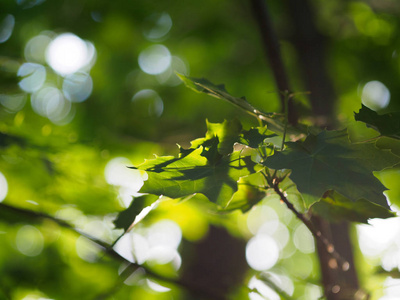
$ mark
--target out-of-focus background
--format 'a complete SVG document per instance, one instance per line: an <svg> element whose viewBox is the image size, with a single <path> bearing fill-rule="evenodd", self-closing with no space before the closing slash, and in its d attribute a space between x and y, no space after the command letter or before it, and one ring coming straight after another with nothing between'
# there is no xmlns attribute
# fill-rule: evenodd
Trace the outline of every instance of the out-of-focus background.
<svg viewBox="0 0 400 300"><path fill-rule="evenodd" d="M193 92L182 85L174 72L196 77L204 77L216 83L224 83L231 94L245 97L254 105L267 112L280 111L280 103L274 80L249 3L245 1L125 1L86 1L3 0L0 7L0 202L64 220L83 232L109 243L114 242L123 231L112 224L119 212L127 208L143 183L146 175L125 167L139 164L154 155L178 154L176 143L186 148L191 140L203 136L206 130L206 119L214 123L237 117L246 129L258 123L230 104ZM276 290L254 275L264 270L270 281L294 299L317 299L322 293L319 283L319 269L311 234L277 198L262 203L246 214L214 215L205 205L192 202L163 201L113 248L129 261L138 263L171 277L179 275L189 281L201 262L218 258L212 263L233 275L232 299L281 299ZM98 246L53 221L19 213L0 214L0 299L189 299L185 290L175 285L149 280L141 269L123 280L119 276L125 265L105 255ZM400 111L400 3L395 0L338 1L314 0L309 3L314 13L317 38L303 41L311 50L323 40L325 57L314 63L324 64L332 89L325 97L334 99L337 119L358 139L371 137L372 132L352 120L362 103L379 112ZM373 220L370 225L354 225L353 236L361 283L372 292L372 299L400 299L400 280L396 279L400 265L400 218ZM280 46L293 91L300 92L308 91L306 70L314 68L313 61L305 62L296 39L298 32L285 1L278 1L269 7L271 18L280 40ZM394 208L400 201L399 170L380 174L382 182L392 190L387 194ZM310 117L308 97L299 97L304 118ZM230 247L207 243L214 235L225 238ZM236 255L233 259L220 262L231 252Z"/></svg>

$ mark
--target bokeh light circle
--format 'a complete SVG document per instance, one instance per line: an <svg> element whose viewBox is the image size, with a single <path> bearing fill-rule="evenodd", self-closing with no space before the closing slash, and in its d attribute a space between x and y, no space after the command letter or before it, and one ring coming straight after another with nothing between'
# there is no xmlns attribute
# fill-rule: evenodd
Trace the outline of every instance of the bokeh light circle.
<svg viewBox="0 0 400 300"><path fill-rule="evenodd" d="M152 75L156 75L161 73L167 70L170 65L171 61L171 55L169 49L163 45L159 44L148 47L139 54L138 62L141 70L148 74Z"/></svg>
<svg viewBox="0 0 400 300"><path fill-rule="evenodd" d="M88 64L90 56L90 52L87 46L87 43L77 36L71 33L65 33L57 36L49 45L46 52L46 59L51 68L58 73L63 76L74 73L79 70L83 67Z"/></svg>
<svg viewBox="0 0 400 300"><path fill-rule="evenodd" d="M382 82L378 81L370 81L365 84L362 91L362 103L366 106L373 110L379 110L387 107L390 101L390 91Z"/></svg>
<svg viewBox="0 0 400 300"><path fill-rule="evenodd" d="M24 255L33 257L38 255L42 252L44 245L44 239L42 234L36 227L29 225L25 225L18 230L16 237L16 245L18 250Z"/></svg>
<svg viewBox="0 0 400 300"><path fill-rule="evenodd" d="M277 244L274 239L267 235L259 234L250 239L246 247L246 256L247 262L252 269L260 271L269 269L273 267L277 262L279 258L279 248Z"/></svg>
<svg viewBox="0 0 400 300"><path fill-rule="evenodd" d="M0 172L0 202L2 202L5 198L8 192L8 186L7 181L4 175Z"/></svg>

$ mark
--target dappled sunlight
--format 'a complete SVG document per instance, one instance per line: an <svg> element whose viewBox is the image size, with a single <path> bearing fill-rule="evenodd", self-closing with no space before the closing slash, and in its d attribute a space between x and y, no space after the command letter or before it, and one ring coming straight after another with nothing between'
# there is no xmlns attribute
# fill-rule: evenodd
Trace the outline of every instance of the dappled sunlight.
<svg viewBox="0 0 400 300"><path fill-rule="evenodd" d="M19 83L20 88L24 91L28 93L32 93L39 90L43 85L46 79L46 69L42 65L34 63L25 63L21 65L18 71L17 76L23 77Z"/></svg>
<svg viewBox="0 0 400 300"><path fill-rule="evenodd" d="M78 72L66 76L64 79L62 89L63 93L68 100L72 102L82 102L86 100L91 94L93 89L93 81L91 77L88 73L84 72Z"/></svg>
<svg viewBox="0 0 400 300"><path fill-rule="evenodd" d="M400 279L388 277L389 278L386 278L383 284L384 290L384 296L379 298L379 300L396 300L400 298Z"/></svg>
<svg viewBox="0 0 400 300"><path fill-rule="evenodd" d="M180 244L182 236L182 232L179 226L174 222L170 220L161 220L147 228L134 229L130 232L126 234L118 241L113 249L130 262L136 262L140 264L147 262L158 264L164 264L171 263L175 270L179 269L181 265L181 259L177 250Z"/></svg>
<svg viewBox="0 0 400 300"><path fill-rule="evenodd" d="M379 110L384 108L388 106L390 101L390 92L386 86L382 82L378 81L370 81L365 84L362 90L362 96L361 94L362 103L366 106L373 110Z"/></svg>
<svg viewBox="0 0 400 300"><path fill-rule="evenodd" d="M124 157L117 157L110 160L107 164L104 171L104 175L107 182L109 184L119 187L119 195L123 205L128 208L132 200L132 196L140 196L139 191L143 184L145 179L147 179L146 174L138 170L134 169L127 168L133 165L130 160Z"/></svg>
<svg viewBox="0 0 400 300"><path fill-rule="evenodd" d="M79 210L72 206L65 206L67 207L63 207L60 209L55 213L55 217L61 220L63 220L75 225L76 227L81 228L87 223L87 218L83 213L83 212Z"/></svg>
<svg viewBox="0 0 400 300"><path fill-rule="evenodd" d="M302 223L298 225L294 231L293 236L293 241L297 249L303 253L308 254L313 253L315 250L314 238L308 228Z"/></svg>
<svg viewBox="0 0 400 300"><path fill-rule="evenodd" d="M156 91L149 89L145 89L139 91L133 96L131 101L132 105L132 109L136 112L135 113L143 117L160 117L162 114L164 109L164 105L163 101Z"/></svg>
<svg viewBox="0 0 400 300"><path fill-rule="evenodd" d="M5 42L11 37L15 24L15 18L13 15L9 14L8 15L7 14L1 22L0 20L0 43L4 43Z"/></svg>
<svg viewBox="0 0 400 300"><path fill-rule="evenodd" d="M188 76L189 74L189 67L188 63L184 62L180 57L176 56L172 56L170 66L163 72L155 76L160 84L171 86L176 86L182 83L182 82L178 77L175 72Z"/></svg>
<svg viewBox="0 0 400 300"><path fill-rule="evenodd" d="M277 300L281 299L279 295L264 281L253 276L250 280L248 284L248 288L257 290L259 294L253 292L249 293L249 298L252 300L262 299ZM261 275L269 282L270 282L290 296L292 296L294 291L294 285L291 279L286 276L268 272Z"/></svg>
<svg viewBox="0 0 400 300"><path fill-rule="evenodd" d="M47 33L40 34L30 39L25 46L24 53L25 59L29 62L44 64L46 63L46 50L48 46L51 42L52 40L50 32L45 32Z"/></svg>
<svg viewBox="0 0 400 300"><path fill-rule="evenodd" d="M142 26L143 26L142 32L146 39L150 41L157 42L164 40L172 27L172 20L170 16L166 11L161 13L155 13L151 15L147 18Z"/></svg>
<svg viewBox="0 0 400 300"><path fill-rule="evenodd" d="M150 46L144 50L139 54L138 62L141 69L144 72L151 75L156 75L162 73L167 70L170 65L171 61L171 56L170 52L166 46L160 44Z"/></svg>
<svg viewBox="0 0 400 300"><path fill-rule="evenodd" d="M88 262L94 262L98 260L99 256L103 253L101 248L96 244L90 240L82 236L80 236L76 241L75 246L77 255L82 259Z"/></svg>
<svg viewBox="0 0 400 300"><path fill-rule="evenodd" d="M25 92L31 94L31 102L33 110L38 114L49 119L53 123L57 125L65 125L71 122L75 115L75 107L71 104L85 101L92 94L93 88L93 82L92 77L88 73L95 62L96 54L96 50L93 44L83 40L71 33L65 33L57 36L51 31L46 31L32 38L25 44L24 55L27 62L22 64L19 68L17 75L22 78L19 82L19 87ZM24 102L20 101L11 105L11 98L1 97L1 101L4 106L9 106L15 111L23 107ZM55 79L50 69L45 67L46 62L57 73L64 77L60 86L60 81Z"/></svg>
<svg viewBox="0 0 400 300"><path fill-rule="evenodd" d="M46 60L53 70L63 76L74 73L89 65L94 57L95 53L94 46L89 42L84 41L73 33L62 33L50 42L46 51Z"/></svg>
<svg viewBox="0 0 400 300"><path fill-rule="evenodd" d="M147 279L146 278L146 282L149 288L156 292L161 293L170 291L170 289L159 284L151 280Z"/></svg>
<svg viewBox="0 0 400 300"><path fill-rule="evenodd" d="M258 205L253 208L249 213L247 220L247 226L251 233L256 234L261 227L265 224L267 224L263 230L267 233L273 234L279 225L279 218L277 214L274 209L268 206L264 205ZM268 232L265 231L268 230Z"/></svg>
<svg viewBox="0 0 400 300"><path fill-rule="evenodd" d="M72 108L71 102L65 98L62 92L57 88L51 85L47 85L38 91L32 94L31 99L31 104L34 111L41 116L46 117L54 123L60 125L69 123L74 116L74 111Z"/></svg>
<svg viewBox="0 0 400 300"><path fill-rule="evenodd" d="M395 24L388 18L384 15L377 15L374 11L370 6L365 3L359 2L355 2L350 5L350 7L353 12L353 17L354 23L359 32L364 35L371 38L376 43L382 45L388 44L388 43L393 35Z"/></svg>
<svg viewBox="0 0 400 300"><path fill-rule="evenodd" d="M369 221L370 225L363 224L358 226L357 224L358 240L361 251L366 256L374 258L385 255L383 254L388 251L395 255L392 258L388 257L385 258L385 267L390 269L394 267L400 267L400 262L399 258L400 252L400 243L397 238L400 231L400 218L391 218L387 219L373 219ZM392 251L394 246L397 251ZM395 261L397 265L393 265Z"/></svg>
<svg viewBox="0 0 400 300"><path fill-rule="evenodd" d="M279 258L279 247L275 240L268 235L262 234L258 234L249 240L246 247L246 259L250 267L257 271L267 270L271 268L278 262Z"/></svg>
<svg viewBox="0 0 400 300"><path fill-rule="evenodd" d="M23 94L18 94L10 95L0 94L0 102L3 107L9 112L14 113L19 111L24 107L26 102L27 102L27 98L26 94L21 93Z"/></svg>
<svg viewBox="0 0 400 300"><path fill-rule="evenodd" d="M54 300L51 298L44 297L41 295L34 294L30 294L28 295L23 298L20 299L22 300Z"/></svg>
<svg viewBox="0 0 400 300"><path fill-rule="evenodd" d="M25 225L19 229L16 235L15 241L18 251L27 256L33 257L38 255L42 252L44 245L44 239L42 234L36 227L29 225Z"/></svg>
<svg viewBox="0 0 400 300"><path fill-rule="evenodd" d="M6 179L4 175L0 172L0 202L2 202L5 198L7 196L8 190L8 184Z"/></svg>
<svg viewBox="0 0 400 300"><path fill-rule="evenodd" d="M15 2L23 8L26 9L31 8L37 5L39 5L46 1L47 0L16 0Z"/></svg>

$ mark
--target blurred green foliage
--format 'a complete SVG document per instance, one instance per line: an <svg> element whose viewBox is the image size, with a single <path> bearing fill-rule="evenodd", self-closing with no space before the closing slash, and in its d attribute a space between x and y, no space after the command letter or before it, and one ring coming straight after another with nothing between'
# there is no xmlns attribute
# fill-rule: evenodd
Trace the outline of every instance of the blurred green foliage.
<svg viewBox="0 0 400 300"><path fill-rule="evenodd" d="M207 129L206 120L221 123L225 120L240 119L245 128L258 125L251 117L227 103L197 94L184 87L171 72L175 71L225 84L232 95L245 96L252 104L266 112L277 112L281 108L272 73L265 59L258 32L247 2L227 0L187 2L165 1L79 1L4 0L0 5L0 171L7 183L0 176L0 202L30 211L31 215L2 211L0 221L0 299L185 299L185 289L171 283L159 281L172 290L160 292L149 283L140 268L126 278L119 277L126 264L104 252L102 248L43 214L68 222L75 228L111 244L123 233L112 224L119 213L127 208L124 182L110 181L105 172L112 158L124 157L127 166L137 165L154 155L177 154L176 143L188 149L188 141L204 136ZM327 1L313 0L312 4L317 18L317 27L328 44L326 63L337 94L336 116L357 140L372 136L365 126L352 121L354 111L360 108L363 84L373 80L382 82L390 92L390 104L380 112L400 110L398 82L400 73L400 5L397 0L374 1ZM318 262L313 251L296 244L297 230L301 225L286 208L280 205L278 196L260 208L245 214L237 212L227 215L217 215L200 197L181 201L161 201L135 229L144 236L147 229L165 219L171 220L180 226L182 233L182 257L190 257L191 247L184 247L184 243L195 243L205 236L210 225L225 227L231 235L241 240L248 240L256 233L245 223L249 214L262 215L280 223L276 236L288 236L281 249L278 263L269 271L280 276L281 283L291 277L291 284L284 285L286 293L297 299L317 299L320 295ZM35 93L21 89L21 81L34 73L17 76L22 65L27 62L38 64L46 69L45 85L62 91L65 78L55 72L44 58L46 44L36 53L34 59L27 54L28 41L40 35L53 38L67 31L94 45L95 53L92 67L86 70L93 80L93 88L86 100L72 102L67 122L52 122L50 113L58 108L47 104L48 117L39 114L34 105ZM293 29L283 1L270 4L271 15L281 41L281 50L294 91L306 91L299 72L300 60L291 41ZM161 75L143 73L138 60L143 50L158 44L165 45L177 63ZM263 289L248 284L257 272L249 268L245 272L241 290L236 290L235 299L245 299ZM147 261L144 266L174 281L180 271L171 264ZM388 194L392 203L399 204L398 172L381 174L381 179L391 190ZM383 282L380 277L366 276L370 265L360 269L362 283ZM134 97L138 91L153 90L146 98ZM303 95L299 100L307 108L307 98ZM378 290L371 299L377 299L383 290ZM167 30L168 21L170 17L173 25Z"/></svg>

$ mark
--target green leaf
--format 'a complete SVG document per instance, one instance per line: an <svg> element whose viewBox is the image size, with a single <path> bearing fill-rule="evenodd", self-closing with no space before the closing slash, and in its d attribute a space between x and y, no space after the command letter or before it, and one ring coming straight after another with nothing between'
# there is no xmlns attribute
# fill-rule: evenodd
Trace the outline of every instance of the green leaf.
<svg viewBox="0 0 400 300"><path fill-rule="evenodd" d="M266 196L266 188L267 184L263 175L259 172L258 172L239 178L238 185L238 190L233 196L226 204L223 209L226 211L232 211L237 209L241 209L245 213L260 201Z"/></svg>
<svg viewBox="0 0 400 300"><path fill-rule="evenodd" d="M186 86L199 93L204 93L217 98L226 100L231 103L237 106L250 113L255 114L258 112L244 97L238 98L230 95L226 90L224 84L216 85L204 78L198 78L188 77L184 75L177 73L178 77L184 82Z"/></svg>
<svg viewBox="0 0 400 300"><path fill-rule="evenodd" d="M222 155L226 155L233 152L233 145L238 141L239 137L242 127L240 122L236 119L235 119L231 121L224 121L222 124L218 123L211 123L207 121L207 130L206 137L197 139L191 142L191 148L195 149L202 145L207 141L213 140L216 137L218 137L218 142L217 149L218 153Z"/></svg>
<svg viewBox="0 0 400 300"><path fill-rule="evenodd" d="M318 201L329 190L336 191L353 202L364 199L382 206L388 208L387 202L383 192L385 188L379 180L373 175L373 171L378 171L394 165L399 162L399 158L394 155L389 151L379 150L373 143L351 144L346 131L323 131L316 135L309 135L304 142L286 142L287 148L283 151L277 151L264 162L267 167L275 169L292 169L290 177L297 186L302 195L307 207Z"/></svg>
<svg viewBox="0 0 400 300"><path fill-rule="evenodd" d="M336 192L327 193L327 197L323 198L318 202L314 203L311 207L312 212L320 216L329 221L350 221L364 223L368 223L368 220L372 218L385 218L396 217L395 213L386 208L371 202L364 199L360 199L354 202L353 202Z"/></svg>
<svg viewBox="0 0 400 300"><path fill-rule="evenodd" d="M196 193L200 193L207 197L210 201L219 204L225 203L238 189L237 184L239 178L253 173L255 164L249 156L241 156L240 152L235 152L228 156L224 156L217 160L209 160L204 153L205 149L201 146L181 158L165 157L159 157L155 159L146 161L136 168L147 171L148 179L144 184L140 192L166 196L172 198L178 198L188 196ZM214 149L212 146L208 153Z"/></svg>
<svg viewBox="0 0 400 300"><path fill-rule="evenodd" d="M186 86L197 92L202 93L221 99L225 100L231 103L268 124L268 128L274 132L281 134L285 131L285 125L284 118L273 113L266 113L259 110L255 108L247 101L245 97L238 98L231 95L227 92L224 85L216 85L212 83L208 80L203 78L198 78L188 77L181 74L176 75L184 82ZM287 129L288 136L301 136L304 134L303 130L289 126Z"/></svg>
<svg viewBox="0 0 400 300"><path fill-rule="evenodd" d="M396 139L400 139L400 112L389 113L380 115L374 111L363 105L358 113L355 113L355 120L364 122L369 127L374 129L378 131L381 135L391 137Z"/></svg>
<svg viewBox="0 0 400 300"><path fill-rule="evenodd" d="M256 148L256 149L268 141L264 142L267 138L268 140L278 136L273 132L269 130L268 130L266 126L262 127L251 128L250 130L243 130L239 142L242 144L252 148Z"/></svg>

